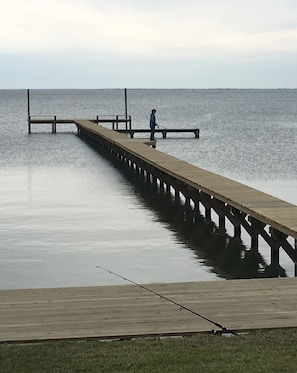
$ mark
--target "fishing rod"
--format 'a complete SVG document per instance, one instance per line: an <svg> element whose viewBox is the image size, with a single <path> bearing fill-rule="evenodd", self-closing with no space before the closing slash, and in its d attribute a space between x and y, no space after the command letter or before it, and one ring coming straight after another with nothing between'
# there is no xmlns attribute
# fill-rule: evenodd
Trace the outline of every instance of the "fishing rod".
<svg viewBox="0 0 297 373"><path fill-rule="evenodd" d="M169 129L165 127L158 124L156 124L156 126L164 129L166 130Z"/></svg>
<svg viewBox="0 0 297 373"><path fill-rule="evenodd" d="M95 267L98 268L123 280L128 282L153 294L157 296L161 299L163 299L177 306L181 309L185 310L211 323L217 327L221 329L221 330L222 331L218 332L213 331L214 334L217 334L230 333L234 335L238 335L235 331L227 329L227 328L220 324L208 318L189 308L163 295L138 283L110 270L98 265Z"/></svg>

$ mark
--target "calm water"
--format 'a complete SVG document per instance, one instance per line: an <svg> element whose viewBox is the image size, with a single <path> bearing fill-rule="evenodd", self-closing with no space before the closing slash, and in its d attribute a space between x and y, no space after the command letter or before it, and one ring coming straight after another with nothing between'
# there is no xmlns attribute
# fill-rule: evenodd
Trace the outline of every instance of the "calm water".
<svg viewBox="0 0 297 373"><path fill-rule="evenodd" d="M179 215L170 204L156 198L154 193L139 187L107 159L79 139L75 134L75 127L71 125L59 126L57 135L50 134L50 126L35 125L31 136L27 135L27 106L25 90L0 92L0 288L23 288L123 284L120 280L96 269L97 263L141 283L210 280L219 280L226 269L204 253L203 228L194 241L172 217ZM128 113L132 115L133 127L148 127L148 118L152 108L157 108L157 122L164 127L198 127L201 131L201 139L196 139L191 135L172 135L167 139L158 138L157 148L199 166L244 183L297 205L296 131L297 127L297 90L128 90ZM32 90L31 95L31 114L36 115L84 118L92 118L98 115L124 115L124 92L120 90ZM282 267L292 276L293 266L286 256L282 255ZM269 251L262 244L261 253L269 263Z"/></svg>

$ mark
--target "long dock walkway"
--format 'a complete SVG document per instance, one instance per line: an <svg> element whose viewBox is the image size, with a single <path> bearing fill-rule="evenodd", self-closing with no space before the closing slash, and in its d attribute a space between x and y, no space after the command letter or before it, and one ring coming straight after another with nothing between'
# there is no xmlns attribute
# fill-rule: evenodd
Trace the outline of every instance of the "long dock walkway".
<svg viewBox="0 0 297 373"><path fill-rule="evenodd" d="M193 189L204 193L222 202L227 204L257 220L272 227L286 235L297 239L297 206L284 201L238 182L200 168L172 156L130 139L126 136L98 125L86 120L81 120L75 122L80 129L97 135L127 152L133 157L138 159L138 161L148 164Z"/></svg>
<svg viewBox="0 0 297 373"><path fill-rule="evenodd" d="M141 336L184 335L220 329L209 322L185 310L181 310L175 305L143 289L133 285L114 286L20 290L0 290L0 342L23 342L47 340L96 338L107 339L112 338L121 339ZM239 280L204 282L149 284L145 286L231 330L240 331L263 329L297 327L297 299L296 294L297 278L276 278L272 279Z"/></svg>

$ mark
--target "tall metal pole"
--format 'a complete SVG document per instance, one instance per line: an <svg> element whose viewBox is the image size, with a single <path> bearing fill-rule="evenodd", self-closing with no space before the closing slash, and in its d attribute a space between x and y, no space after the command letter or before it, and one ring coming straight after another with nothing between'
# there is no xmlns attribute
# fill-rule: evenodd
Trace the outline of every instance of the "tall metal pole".
<svg viewBox="0 0 297 373"><path fill-rule="evenodd" d="M125 87L125 121L126 119L125 123L125 127L127 131L128 125L128 117L127 102L127 90ZM131 123L130 125L131 121L129 124L129 127L131 127Z"/></svg>
<svg viewBox="0 0 297 373"><path fill-rule="evenodd" d="M27 101L28 117L28 132L30 135L31 131L31 127L30 112L30 91L31 90L27 89Z"/></svg>
<svg viewBox="0 0 297 373"><path fill-rule="evenodd" d="M129 118L128 117L127 102L127 90L125 87L125 119Z"/></svg>

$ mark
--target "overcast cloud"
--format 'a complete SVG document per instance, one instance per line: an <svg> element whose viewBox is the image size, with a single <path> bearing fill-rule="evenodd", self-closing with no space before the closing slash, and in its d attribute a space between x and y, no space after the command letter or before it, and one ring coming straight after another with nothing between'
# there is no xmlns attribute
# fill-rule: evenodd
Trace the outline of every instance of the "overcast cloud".
<svg viewBox="0 0 297 373"><path fill-rule="evenodd" d="M252 0L248 1L234 0L124 0L2 0L0 7L0 48L1 88L144 88L297 88L297 0Z"/></svg>

